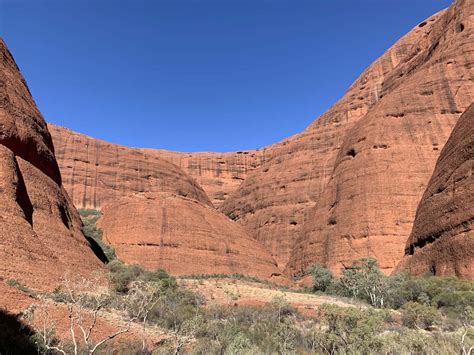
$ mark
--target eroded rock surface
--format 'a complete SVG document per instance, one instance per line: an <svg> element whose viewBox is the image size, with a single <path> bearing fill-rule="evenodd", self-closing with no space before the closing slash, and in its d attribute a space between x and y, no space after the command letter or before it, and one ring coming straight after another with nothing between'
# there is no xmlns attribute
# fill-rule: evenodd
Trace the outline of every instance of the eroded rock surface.
<svg viewBox="0 0 474 355"><path fill-rule="evenodd" d="M451 7L432 16L416 26L362 73L342 98L303 132L274 145L256 151L229 153L181 153L158 150L128 150L126 154L158 158L172 163L206 192L215 207L244 227L247 233L265 246L277 262L278 268L293 276L314 263L322 263L337 272L359 257L375 256L386 273L391 273L404 254L405 244L411 230L417 206L434 168L438 156L460 115L473 101L473 88L474 43L472 39L473 1L458 0ZM61 167L67 187L78 206L100 206L105 202L97 187L104 182L96 177L94 141L85 150L82 144L68 144L69 136L53 129L53 137L58 146ZM115 186L114 199L129 193L148 192L147 184L132 188L136 161L121 183L107 182L107 186ZM116 163L109 167L104 181L121 174ZM195 193L187 192L182 195L206 202ZM164 191L181 194L172 188ZM87 156L74 161L76 155Z"/></svg>
<svg viewBox="0 0 474 355"><path fill-rule="evenodd" d="M79 275L88 275L102 270L102 265L93 253L88 243L80 230L81 223L76 211L61 184L61 177L55 157L51 138L46 125L31 96L25 81L2 39L0 39L0 261L0 277L4 279L14 279L38 289L51 289L58 285L61 279L68 270L72 270Z"/></svg>
<svg viewBox="0 0 474 355"><path fill-rule="evenodd" d="M207 204L211 203L217 207L237 188L250 172L260 166L264 158L264 150L223 153L185 153L154 149L140 149L121 146L76 133L66 128L49 124L49 128L56 148L56 154L63 176L64 184L77 207L86 208L98 208L108 202L131 193L144 192L170 192L196 199Z"/></svg>
<svg viewBox="0 0 474 355"><path fill-rule="evenodd" d="M414 274L421 275L431 273L440 276L455 276L474 280L474 103L466 111L460 118L442 151L431 179L418 207L412 231L405 250L405 257L399 266L399 270L406 270Z"/></svg>
<svg viewBox="0 0 474 355"><path fill-rule="evenodd" d="M211 205L209 198L200 186L177 166L164 159L154 152L117 145L76 133L61 127L49 125L52 134L57 155L63 177L63 182L77 208L87 208L100 209L103 205L134 193L153 192L169 192L194 199L205 204Z"/></svg>
<svg viewBox="0 0 474 355"><path fill-rule="evenodd" d="M457 1L452 7L433 16L417 26L398 42L372 66L367 71L379 73L378 78L368 79L364 73L349 90L349 94L361 102L365 102L366 98L359 99L354 90L364 91L368 84L371 88L370 104L365 113L359 117L343 135L327 184L307 216L307 222L287 268L288 272L295 273L316 262L324 264L337 271L349 265L356 258L375 255L384 271L390 273L404 254L405 243L410 233L417 206L431 175L438 156L459 116L473 101L474 86L472 79L474 60L473 23L474 3L470 1ZM316 130L325 121L317 121L310 129Z"/></svg>
<svg viewBox="0 0 474 355"><path fill-rule="evenodd" d="M242 227L214 209L197 201L168 193L148 194L121 198L103 208L103 216L99 221L99 226L104 232L104 240L114 247L118 258L128 263L138 263L152 270L162 268L175 275L218 274L238 274L251 275L262 279L278 281L281 277L275 262L264 248L246 233Z"/></svg>
<svg viewBox="0 0 474 355"><path fill-rule="evenodd" d="M473 2L458 1L456 5L431 17L414 28L365 71L349 89L343 98L302 133L272 147L272 154L255 173L249 175L236 192L226 200L222 208L225 213L241 223L269 248L281 267L294 274L317 262L327 265L336 271L360 257L371 255L377 257L386 273L391 272L404 253L405 242L410 232L417 206L438 156L460 114L473 100L472 68L473 64L472 20Z"/></svg>
<svg viewBox="0 0 474 355"><path fill-rule="evenodd" d="M246 178L250 174L261 165L265 158L266 149L261 149L250 151L245 151L222 153L208 152L186 153L176 152L164 150L146 149L146 151L152 152L162 158L173 163L178 166L191 177L196 180L207 194L216 208L220 207L233 191L235 191Z"/></svg>

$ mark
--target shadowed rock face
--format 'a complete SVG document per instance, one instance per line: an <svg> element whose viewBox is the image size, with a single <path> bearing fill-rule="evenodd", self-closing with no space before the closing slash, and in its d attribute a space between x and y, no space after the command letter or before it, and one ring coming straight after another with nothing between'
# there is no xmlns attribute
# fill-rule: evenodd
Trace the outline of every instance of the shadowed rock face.
<svg viewBox="0 0 474 355"><path fill-rule="evenodd" d="M474 280L474 111L474 103L466 111L460 118L442 151L431 179L418 207L415 220L411 234L406 244L405 257L399 265L398 270L404 270L420 275L431 273L440 276L455 276Z"/></svg>
<svg viewBox="0 0 474 355"><path fill-rule="evenodd" d="M99 226L104 232L104 239L113 246L119 259L129 263L138 263L152 270L163 268L175 275L210 274L240 274L251 275L262 279L277 281L281 278L275 262L264 248L246 233L242 227L214 209L194 200L167 193L146 194L120 199L103 208L104 215L99 222Z"/></svg>
<svg viewBox="0 0 474 355"><path fill-rule="evenodd" d="M50 289L58 285L65 272L71 270L80 275L87 275L102 270L102 265L92 252L80 230L81 222L61 183L61 179L50 136L45 122L32 99L26 84L4 42L0 38L0 261L0 277L4 279L16 279L38 289Z"/></svg>

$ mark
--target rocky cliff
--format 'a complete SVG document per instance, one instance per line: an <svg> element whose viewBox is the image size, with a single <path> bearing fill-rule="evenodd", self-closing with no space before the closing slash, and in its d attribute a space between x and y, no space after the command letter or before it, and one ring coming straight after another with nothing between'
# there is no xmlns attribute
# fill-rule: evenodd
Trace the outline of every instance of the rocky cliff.
<svg viewBox="0 0 474 355"><path fill-rule="evenodd" d="M474 4L470 1L458 1L453 6L421 23L386 53L376 64L379 74L387 70L372 86L372 106L345 132L326 186L307 216L307 222L287 269L291 273L300 271L312 263L318 262L327 265L337 271L350 264L353 259L371 255L377 258L382 268L387 272L391 272L404 253L404 247L412 226L417 205L433 170L437 158L459 116L473 100L474 87L472 79L472 69L474 62L474 45L472 41ZM368 85L364 73L351 89ZM309 128L317 130L318 123Z"/></svg>
<svg viewBox="0 0 474 355"><path fill-rule="evenodd" d="M418 207L412 231L405 250L405 257L399 266L399 270L406 270L419 275L430 273L440 276L455 276L465 278L474 279L474 103L466 111L460 118L442 151L431 179Z"/></svg>
<svg viewBox="0 0 474 355"><path fill-rule="evenodd" d="M186 186L202 187L215 207L244 227L247 233L265 246L277 262L279 269L290 275L298 274L314 263L320 263L338 271L360 257L375 256L386 273L391 273L404 254L405 244L411 230L417 206L434 168L438 156L460 115L472 103L474 90L472 76L474 45L472 41L473 1L458 0L451 7L432 16L416 26L364 71L350 87L342 98L303 132L274 145L255 151L228 153L183 153L146 149L123 149L123 154L133 160L120 184L105 181L122 173L118 168L117 158L109 158L114 162L100 179L95 177L97 157L101 154L91 139L86 146L71 139L75 134L56 128L52 131L66 185L78 206L102 206L105 196L94 200L94 195L109 196L109 192L98 193L101 183L114 188L113 200L129 192L148 192L150 185L133 182L140 169L136 161L155 159L169 162L192 182ZM205 197L197 197L196 192L179 193L174 187L165 191L193 198L205 203Z"/></svg>
<svg viewBox="0 0 474 355"><path fill-rule="evenodd" d="M50 289L58 285L62 276L70 269L79 275L89 275L102 269L102 265L92 251L87 241L80 231L81 223L76 211L61 184L61 177L55 157L52 141L45 122L30 94L28 87L4 42L0 38L0 261L0 279L15 279L38 289Z"/></svg>
<svg viewBox="0 0 474 355"><path fill-rule="evenodd" d="M164 150L148 149L146 151L151 152L172 163L178 166L198 183L208 195L213 204L216 208L220 207L233 191L235 191L246 178L250 174L260 166L266 157L266 148L249 151L243 151L223 153L208 152L186 153L176 152Z"/></svg>
<svg viewBox="0 0 474 355"><path fill-rule="evenodd" d="M279 270L267 250L247 234L242 227L214 209L197 201L168 193L151 194L147 193L117 200L103 208L104 215L99 222L99 226L104 232L104 239L113 246L119 259L129 263L138 263L150 269L163 268L175 275L218 274L238 274L251 275L262 279L277 281L281 279Z"/></svg>
<svg viewBox="0 0 474 355"><path fill-rule="evenodd" d="M170 192L196 199L207 204L211 203L217 207L236 189L249 173L261 165L264 155L264 150L234 152L230 153L183 153L164 150L130 148L110 143L73 132L66 128L49 124L64 183L77 208L99 208L104 204L130 193L145 192Z"/></svg>
<svg viewBox="0 0 474 355"><path fill-rule="evenodd" d="M213 153L181 153L159 150L129 148L99 140L53 125L49 125L63 176L63 181L77 207L101 209L103 216L99 222L105 239L115 250L120 260L129 263L138 263L150 269L163 268L176 275L207 274L244 274L278 282L283 282L275 262L267 250L247 234L241 226L216 210L205 192L193 177L202 182L217 204L239 185L248 172L260 164L261 155L257 152Z"/></svg>
<svg viewBox="0 0 474 355"><path fill-rule="evenodd" d="M64 184L77 208L85 208L100 209L104 204L135 193L151 192L169 192L194 199L205 204L212 205L206 194L198 184L178 167L164 159L154 152L126 147L110 143L73 132L67 129L52 125L48 125L53 138L57 158L60 165Z"/></svg>
<svg viewBox="0 0 474 355"><path fill-rule="evenodd" d="M356 258L371 255L378 258L382 268L387 272L391 272L404 253L405 242L410 232L417 204L420 199L438 156L460 114L473 100L472 66L473 62L472 22L473 2L458 1L453 7L432 16L415 27L366 70L352 85L342 99L303 132L273 147L272 158L266 160L256 172L250 175L233 195L225 201L222 210L253 232L255 237L269 247L281 267L291 274L302 271L311 264L318 262L326 265L337 271Z"/></svg>

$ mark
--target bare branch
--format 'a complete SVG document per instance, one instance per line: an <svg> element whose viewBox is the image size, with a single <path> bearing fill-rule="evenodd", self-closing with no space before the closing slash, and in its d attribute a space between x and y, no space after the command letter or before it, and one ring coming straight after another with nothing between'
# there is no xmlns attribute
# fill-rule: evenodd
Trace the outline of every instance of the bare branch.
<svg viewBox="0 0 474 355"><path fill-rule="evenodd" d="M113 339L119 335L125 333L129 331L131 326L131 321L130 319L126 328L119 331L113 334L108 336L100 341L90 350L90 355L94 354L94 353L98 347L108 341Z"/></svg>

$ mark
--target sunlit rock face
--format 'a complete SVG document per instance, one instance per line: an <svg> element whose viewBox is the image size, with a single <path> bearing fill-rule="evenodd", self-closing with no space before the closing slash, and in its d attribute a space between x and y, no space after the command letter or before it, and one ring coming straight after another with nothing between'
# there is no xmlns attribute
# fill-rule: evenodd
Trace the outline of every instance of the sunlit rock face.
<svg viewBox="0 0 474 355"><path fill-rule="evenodd" d="M254 236L269 248L281 268L285 268L288 274L298 273L313 263L324 264L337 271L351 263L354 259L370 255L377 257L384 272L391 272L403 255L405 243L410 233L417 205L426 186L440 152L458 118L473 99L472 68L473 63L472 20L472 2L458 1L455 5L427 19L414 28L368 68L351 86L342 99L303 132L271 147L266 161L242 183L238 190L225 201L221 210L244 225Z"/></svg>
<svg viewBox="0 0 474 355"><path fill-rule="evenodd" d="M472 67L473 63L472 21L473 3L468 1L458 1L449 8L434 15L417 25L367 68L349 88L343 97L304 131L276 144L254 151L227 153L183 153L149 149L132 149L110 145L51 126L65 185L77 206L98 208L121 197L148 192L166 192L193 199L205 205L213 206L240 225L269 251L279 269L289 275L298 274L314 263L323 264L338 272L358 258L372 256L377 258L384 272L391 273L403 256L406 242L410 234L418 204L427 185L441 151L460 115L473 101Z"/></svg>
<svg viewBox="0 0 474 355"><path fill-rule="evenodd" d="M14 279L37 289L51 289L57 286L66 272L71 269L78 275L88 276L95 272L101 272L102 264L95 256L80 229L81 223L76 211L61 183L61 176L55 157L52 141L46 124L30 94L29 90L13 58L2 39L0 39L0 261L0 277L5 280Z"/></svg>
<svg viewBox="0 0 474 355"><path fill-rule="evenodd" d="M104 232L104 240L113 246L119 259L131 264L138 263L151 270L165 269L175 275L228 274L241 274L254 276L266 280L281 282L282 278L273 259L265 248L247 234L241 226L216 210L197 201L168 193L147 193L117 200L103 208L103 216L99 222L99 226Z"/></svg>

